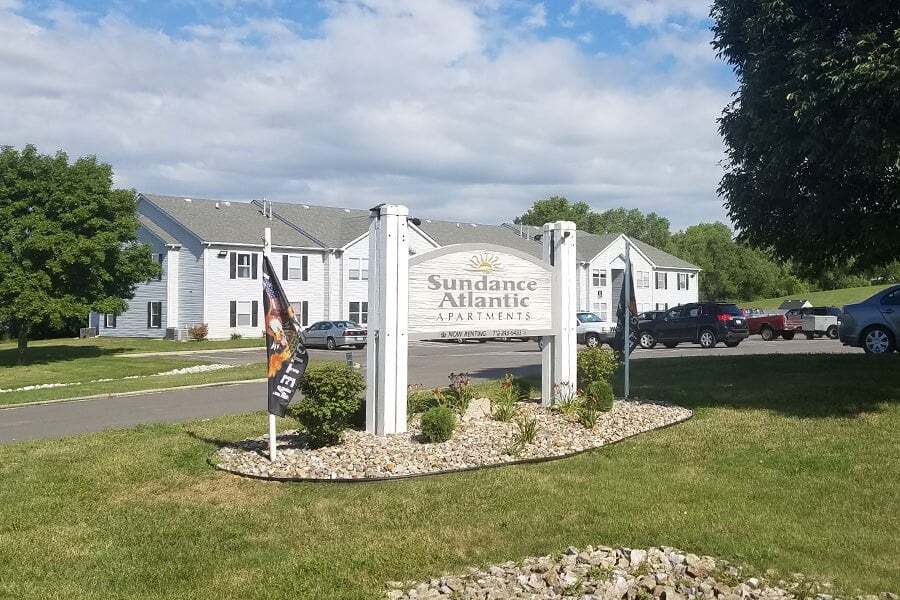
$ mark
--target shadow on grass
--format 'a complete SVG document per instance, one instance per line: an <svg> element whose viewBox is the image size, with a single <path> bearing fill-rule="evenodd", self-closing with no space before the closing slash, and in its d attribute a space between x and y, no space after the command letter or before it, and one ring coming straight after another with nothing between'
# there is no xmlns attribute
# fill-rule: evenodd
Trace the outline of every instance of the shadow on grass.
<svg viewBox="0 0 900 600"><path fill-rule="evenodd" d="M77 359L102 357L129 351L129 347L104 347L93 345L43 345L29 347L26 352L25 359L23 365L18 365L18 350L14 348L0 350L0 367L10 367L48 364L56 362L65 362Z"/></svg>
<svg viewBox="0 0 900 600"><path fill-rule="evenodd" d="M194 431L187 431L186 434L190 437L201 442L212 445L218 449L229 448L242 451L255 453L263 457L268 457L268 440L260 438L246 439L237 441L206 437ZM288 433L279 433L277 446L278 450L297 449L309 449L307 434L296 431Z"/></svg>

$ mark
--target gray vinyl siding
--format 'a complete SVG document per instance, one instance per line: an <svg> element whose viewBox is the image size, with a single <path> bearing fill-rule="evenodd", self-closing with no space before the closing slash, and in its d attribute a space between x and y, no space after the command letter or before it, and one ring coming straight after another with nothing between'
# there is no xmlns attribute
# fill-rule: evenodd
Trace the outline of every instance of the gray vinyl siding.
<svg viewBox="0 0 900 600"><path fill-rule="evenodd" d="M204 248L198 240L186 236L181 238L182 246L179 255L179 276L178 289L179 307L178 324L180 329L185 329L204 322Z"/></svg>
<svg viewBox="0 0 900 600"><path fill-rule="evenodd" d="M166 279L167 263L166 256L167 250L164 244L140 226L137 233L138 240L151 246L154 257L161 253L163 257L163 272L161 281L154 280L138 285L133 299L127 300L128 307L125 312L117 316L115 328L105 328L103 315L98 315L98 332L99 336L118 337L140 337L161 338L165 336L166 330ZM147 327L147 302L161 302L161 327L157 329Z"/></svg>

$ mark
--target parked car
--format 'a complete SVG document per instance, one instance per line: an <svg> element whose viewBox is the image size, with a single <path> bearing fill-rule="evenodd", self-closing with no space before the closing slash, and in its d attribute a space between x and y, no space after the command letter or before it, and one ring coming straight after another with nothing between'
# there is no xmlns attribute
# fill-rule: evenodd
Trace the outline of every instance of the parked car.
<svg viewBox="0 0 900 600"><path fill-rule="evenodd" d="M779 336L786 340L791 340L797 332L802 332L802 318L798 310L790 310L783 313L774 313L751 316L747 318L747 322L750 335L759 334L764 341L771 341L777 339Z"/></svg>
<svg viewBox="0 0 900 600"><path fill-rule="evenodd" d="M615 335L616 327L614 324L602 320L600 316L595 313L589 312L578 312L576 315L576 329L577 343L585 345L590 348L598 347L603 343L610 345Z"/></svg>
<svg viewBox="0 0 900 600"><path fill-rule="evenodd" d="M332 350L342 346L352 346L359 349L366 345L367 335L367 329L351 321L337 320L335 321L323 321L314 323L302 332L302 340L305 345L311 347L319 346Z"/></svg>
<svg viewBox="0 0 900 600"><path fill-rule="evenodd" d="M639 342L643 348L652 348L659 342L671 349L680 343L687 342L699 343L703 348L714 348L718 342L724 342L727 347L737 347L749 334L746 319L735 304L707 302L682 305L668 310L663 318L646 321L639 325Z"/></svg>
<svg viewBox="0 0 900 600"><path fill-rule="evenodd" d="M841 316L840 339L844 345L862 347L866 353L879 354L889 353L898 349L898 339L900 339L900 285L894 285L875 294L863 302L844 306Z"/></svg>
<svg viewBox="0 0 900 600"><path fill-rule="evenodd" d="M838 339L841 320L841 309L834 307L809 307L800 309L801 318L803 326L803 331L808 339L826 336L832 339Z"/></svg>
<svg viewBox="0 0 900 600"><path fill-rule="evenodd" d="M638 326L639 332L649 331L651 322L664 319L667 311L648 311L638 314ZM652 335L643 336L639 334L638 339L638 344L645 349L651 349L656 343L655 337Z"/></svg>

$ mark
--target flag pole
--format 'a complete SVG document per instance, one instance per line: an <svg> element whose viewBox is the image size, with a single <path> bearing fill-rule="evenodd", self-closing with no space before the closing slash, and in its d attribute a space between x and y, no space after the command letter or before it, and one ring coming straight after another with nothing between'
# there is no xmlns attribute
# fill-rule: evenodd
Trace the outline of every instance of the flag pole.
<svg viewBox="0 0 900 600"><path fill-rule="evenodd" d="M275 462L277 457L277 441L276 418L275 414L269 413L268 416L269 442L269 456L271 462ZM263 256L271 260L271 228L267 226L264 230L264 237Z"/></svg>
<svg viewBox="0 0 900 600"><path fill-rule="evenodd" d="M623 343L624 357L624 399L628 399L630 392L630 323L631 317L630 310L631 280L630 241L625 236L625 294L624 319L625 323Z"/></svg>

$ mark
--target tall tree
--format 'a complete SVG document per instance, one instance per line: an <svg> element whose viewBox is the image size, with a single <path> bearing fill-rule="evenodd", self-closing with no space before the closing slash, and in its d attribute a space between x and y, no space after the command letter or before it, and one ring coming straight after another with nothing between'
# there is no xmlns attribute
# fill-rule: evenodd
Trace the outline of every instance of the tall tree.
<svg viewBox="0 0 900 600"><path fill-rule="evenodd" d="M700 276L700 299L707 300L751 301L760 298L776 297L798 293L808 289L808 285L793 274L788 266L773 259L764 252L738 243L733 239L731 230L722 223L708 223L692 226L672 236L670 250L676 255L701 267L703 271Z"/></svg>
<svg viewBox="0 0 900 600"><path fill-rule="evenodd" d="M87 316L91 309L106 313L117 313L125 310L137 284L155 277L160 272L148 246L136 242L137 218L134 192L112 189L112 168L90 155L70 163L66 153L59 152L52 156L39 154L35 147L28 145L20 152L9 146L0 147L0 272L0 321L9 324L18 337L19 363L24 362L30 330L35 324L48 323L58 327L68 316Z"/></svg>
<svg viewBox="0 0 900 600"><path fill-rule="evenodd" d="M555 196L536 201L531 208L514 221L518 224L541 226L546 223L561 220L574 221L579 229L595 234L616 233L624 233L647 243L663 249L667 246L671 234L669 220L652 212L646 214L637 209L614 208L601 212L593 212L587 203L579 202L572 203L564 197Z"/></svg>
<svg viewBox="0 0 900 600"><path fill-rule="evenodd" d="M900 101L900 3L896 0L832 0L828 2L735 0L714 0L711 14L715 22L713 46L734 69L740 84L736 99L725 108L719 127L727 147L726 170L718 188L730 216L740 232L740 238L809 267L828 268L853 260L858 268L865 269L889 263L897 258L897 241L900 237Z"/></svg>

